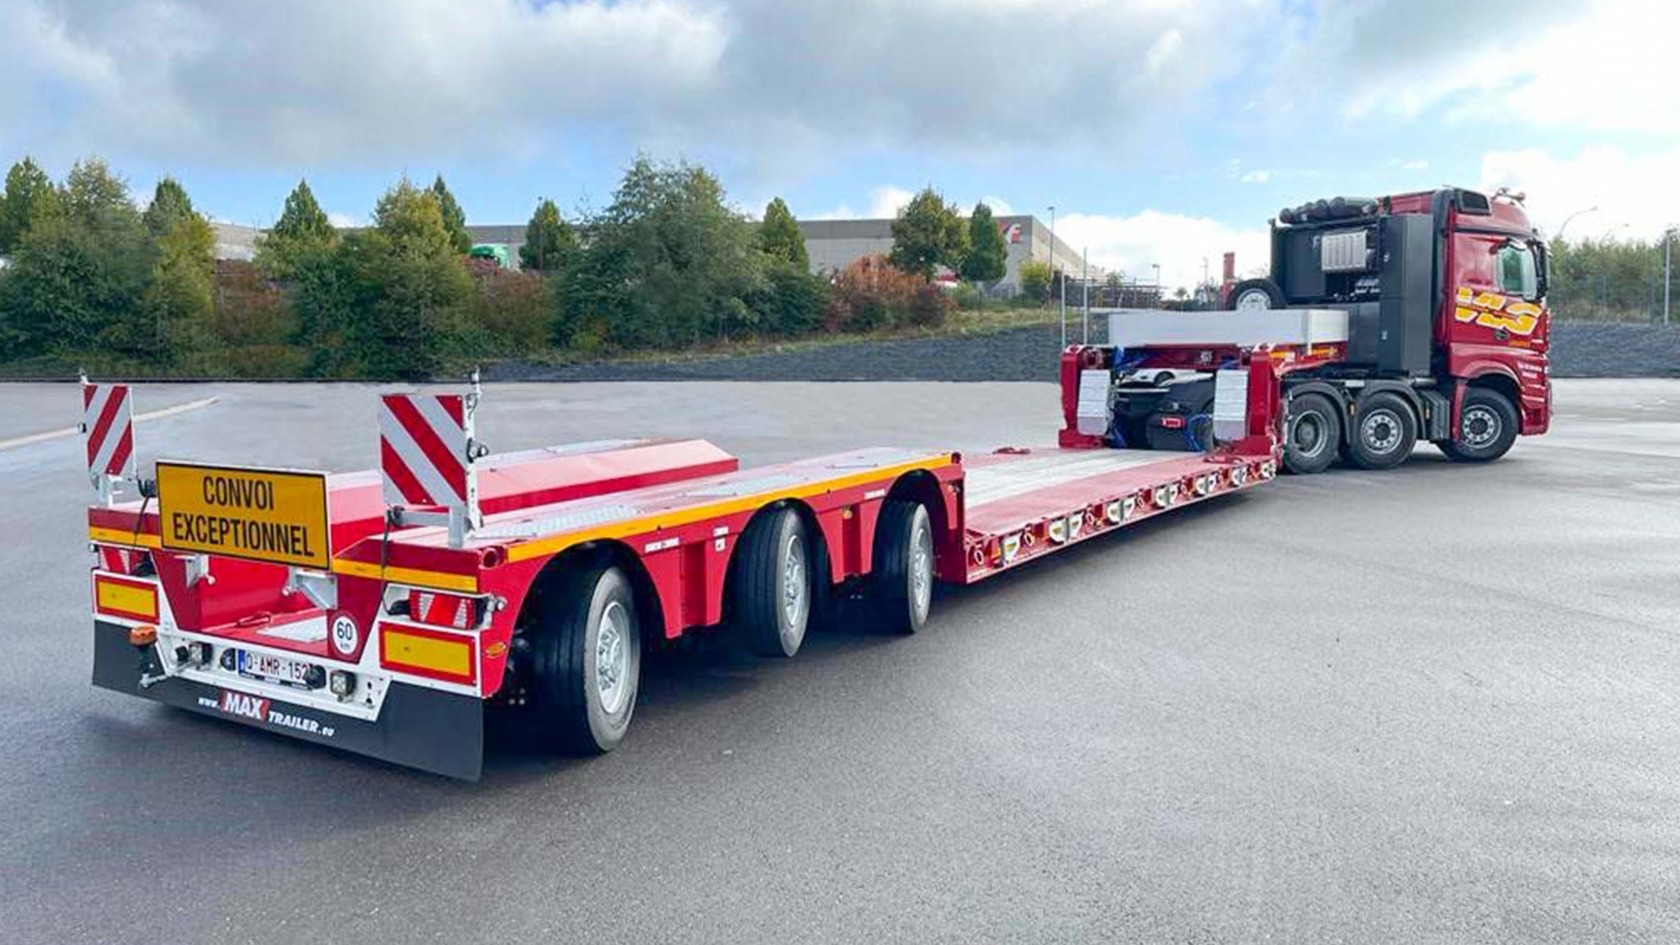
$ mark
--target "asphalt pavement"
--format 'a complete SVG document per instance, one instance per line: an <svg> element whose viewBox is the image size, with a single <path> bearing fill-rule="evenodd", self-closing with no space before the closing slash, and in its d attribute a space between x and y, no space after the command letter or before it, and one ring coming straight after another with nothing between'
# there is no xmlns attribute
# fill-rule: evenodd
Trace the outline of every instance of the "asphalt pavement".
<svg viewBox="0 0 1680 945"><path fill-rule="evenodd" d="M456 783L93 689L80 445L70 436L0 449L0 937L5 943L486 942L1452 942L1674 942L1680 934L1680 381L1560 381L1555 429L1488 467L1452 465L1426 446L1401 470L1294 478L1173 514L973 588L941 593L928 631L905 640L843 630L815 636L792 662L754 660L717 641L652 661L630 735L617 753L590 761L493 755L481 784ZM634 434L707 436L752 463L874 444L975 449L1053 442L1058 394L1051 384L640 384L492 385L481 416L481 435L497 450ZM139 424L139 455L347 470L375 465L374 386L183 385L136 388L140 412L216 397L216 402ZM0 385L0 441L77 421L73 385Z"/></svg>

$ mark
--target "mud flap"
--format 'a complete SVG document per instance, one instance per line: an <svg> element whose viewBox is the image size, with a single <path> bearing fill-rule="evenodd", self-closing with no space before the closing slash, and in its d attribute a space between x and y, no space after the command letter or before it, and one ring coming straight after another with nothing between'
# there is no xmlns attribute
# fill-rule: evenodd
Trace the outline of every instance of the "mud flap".
<svg viewBox="0 0 1680 945"><path fill-rule="evenodd" d="M247 696L233 689L175 677L141 688L142 673L157 672L157 661L150 648L140 650L128 643L126 627L96 621L93 682L95 686L258 728L454 778L475 781L481 777L483 753L483 701L477 698L393 682L376 721L365 721L275 699Z"/></svg>

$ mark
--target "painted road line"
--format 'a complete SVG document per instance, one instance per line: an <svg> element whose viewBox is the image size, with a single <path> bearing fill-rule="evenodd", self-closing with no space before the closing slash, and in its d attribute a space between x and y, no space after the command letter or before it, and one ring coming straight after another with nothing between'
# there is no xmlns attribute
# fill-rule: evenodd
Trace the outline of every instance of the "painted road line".
<svg viewBox="0 0 1680 945"><path fill-rule="evenodd" d="M0 441L0 451L79 434L81 431L79 425L42 432ZM135 415L133 419L138 422L160 419L211 405L218 401L219 397L209 397L150 412Z"/></svg>

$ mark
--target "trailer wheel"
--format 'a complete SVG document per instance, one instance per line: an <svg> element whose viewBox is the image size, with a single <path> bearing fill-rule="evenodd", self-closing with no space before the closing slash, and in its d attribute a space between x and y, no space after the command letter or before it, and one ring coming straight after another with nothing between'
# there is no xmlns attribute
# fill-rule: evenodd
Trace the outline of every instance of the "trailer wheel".
<svg viewBox="0 0 1680 945"><path fill-rule="evenodd" d="M618 746L628 728L636 701L641 664L641 640L632 586L620 568L596 566L566 574L543 593L535 632L521 648L525 689L519 720L522 735L539 747L583 754L604 753Z"/></svg>
<svg viewBox="0 0 1680 945"><path fill-rule="evenodd" d="M1361 469L1374 470L1392 468L1401 464L1411 455L1417 439L1417 420L1410 405L1396 393L1380 391L1363 398L1356 404L1352 425L1345 442L1345 451L1348 461Z"/></svg>
<svg viewBox="0 0 1680 945"><path fill-rule="evenodd" d="M799 651L811 620L814 598L810 546L803 521L795 510L783 508L755 518L744 533L731 591L735 619L750 648L760 656L789 658Z"/></svg>
<svg viewBox="0 0 1680 945"><path fill-rule="evenodd" d="M1489 462L1502 457L1513 445L1519 432L1519 420L1515 406L1502 393L1484 388L1471 388L1466 392L1461 408L1460 422L1452 440L1438 444L1446 455L1458 462Z"/></svg>
<svg viewBox="0 0 1680 945"><path fill-rule="evenodd" d="M1297 396L1290 400L1283 460L1285 469L1293 474L1305 475L1323 472L1336 458L1340 449L1342 434L1339 412L1328 397L1317 393Z"/></svg>
<svg viewBox="0 0 1680 945"><path fill-rule="evenodd" d="M874 569L871 581L872 601L877 621L893 632L913 635L925 625L931 609L935 559L931 521L926 509L920 502L904 499L892 499L884 503L874 534Z"/></svg>

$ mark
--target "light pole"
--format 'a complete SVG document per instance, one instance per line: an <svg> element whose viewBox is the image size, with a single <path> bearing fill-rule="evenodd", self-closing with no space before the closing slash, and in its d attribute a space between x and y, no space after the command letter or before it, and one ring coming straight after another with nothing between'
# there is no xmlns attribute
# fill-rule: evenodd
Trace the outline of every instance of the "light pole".
<svg viewBox="0 0 1680 945"><path fill-rule="evenodd" d="M1150 265L1154 272L1155 287L1157 298L1157 308L1161 308L1161 304L1164 299L1164 294L1161 283L1160 271L1161 267L1157 262Z"/></svg>
<svg viewBox="0 0 1680 945"><path fill-rule="evenodd" d="M1084 247L1082 253L1082 343L1089 344L1089 276L1088 247Z"/></svg>
<svg viewBox="0 0 1680 945"><path fill-rule="evenodd" d="M1672 290L1672 246L1677 231L1680 227L1671 226L1664 232L1664 284L1663 323L1666 327L1670 322L1670 306Z"/></svg>
<svg viewBox="0 0 1680 945"><path fill-rule="evenodd" d="M1051 278L1053 284L1055 279L1055 231L1056 209L1055 205L1049 205L1050 221L1048 256L1048 263L1051 269ZM1061 326L1061 346L1064 350L1067 344L1065 318L1064 311Z"/></svg>
<svg viewBox="0 0 1680 945"><path fill-rule="evenodd" d="M1558 232L1555 237L1556 240L1561 242L1568 225L1574 219L1579 216L1588 213L1595 212L1599 209L1596 205L1591 207L1585 208L1574 212L1568 215L1560 226Z"/></svg>

